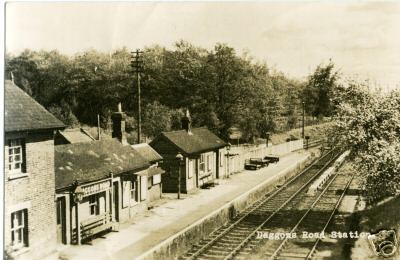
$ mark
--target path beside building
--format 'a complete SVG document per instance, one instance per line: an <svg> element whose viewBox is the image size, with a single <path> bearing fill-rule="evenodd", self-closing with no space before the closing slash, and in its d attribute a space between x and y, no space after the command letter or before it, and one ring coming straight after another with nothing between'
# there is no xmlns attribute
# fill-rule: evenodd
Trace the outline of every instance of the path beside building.
<svg viewBox="0 0 400 260"><path fill-rule="evenodd" d="M121 224L119 232L114 232L104 235L104 237L93 240L92 245L72 246L62 246L59 248L60 252L60 257L64 259L133 259L151 249L170 237L222 207L231 201L259 185L273 180L277 175L281 175L294 167L299 163L305 161L311 154L306 151L300 151L298 152L293 152L281 158L280 162L256 171L246 171L233 175L230 179L219 180L219 185L207 190L200 190L194 194L187 195L185 194L181 200L176 200L176 194L163 194L164 197L157 206L127 223Z"/></svg>

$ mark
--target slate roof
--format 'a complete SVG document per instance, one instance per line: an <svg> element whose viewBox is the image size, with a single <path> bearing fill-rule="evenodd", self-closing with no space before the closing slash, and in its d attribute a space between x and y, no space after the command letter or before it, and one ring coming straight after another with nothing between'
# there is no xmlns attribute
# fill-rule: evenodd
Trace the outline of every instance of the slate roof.
<svg viewBox="0 0 400 260"><path fill-rule="evenodd" d="M95 140L94 138L85 133L79 128L75 128L73 129L66 129L62 131L59 131L58 134L59 134L65 138L69 143L90 142Z"/></svg>
<svg viewBox="0 0 400 260"><path fill-rule="evenodd" d="M156 145L157 140L160 138L165 138L175 145L179 149L184 153L188 155L201 153L214 150L220 148L227 146L227 143L225 142L205 127L201 127L199 128L192 128L190 134L185 130L174 131L168 132L162 132L160 136L153 140L149 145Z"/></svg>
<svg viewBox="0 0 400 260"><path fill-rule="evenodd" d="M150 167L149 162L143 158L140 154L129 146L125 146L115 139L106 139L104 140L80 143L61 145L55 146L55 169L56 189L61 189L70 186L75 180L79 180L80 184L108 178L111 172L116 176L122 173L133 171L137 171Z"/></svg>
<svg viewBox="0 0 400 260"><path fill-rule="evenodd" d="M163 159L161 155L156 152L151 146L146 143L143 143L139 144L131 145L132 148L136 150L139 154L147 160L151 162L157 162L162 160Z"/></svg>
<svg viewBox="0 0 400 260"><path fill-rule="evenodd" d="M42 106L10 80L5 80L5 101L4 126L5 132L36 130L49 129L61 129L65 127L63 123L56 118Z"/></svg>

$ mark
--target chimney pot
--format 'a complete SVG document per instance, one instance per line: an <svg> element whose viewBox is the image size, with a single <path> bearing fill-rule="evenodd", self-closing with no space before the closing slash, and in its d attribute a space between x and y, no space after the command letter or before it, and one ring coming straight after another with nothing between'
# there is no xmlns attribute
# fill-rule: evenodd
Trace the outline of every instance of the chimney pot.
<svg viewBox="0 0 400 260"><path fill-rule="evenodd" d="M182 126L183 129L187 131L188 134L192 134L191 129L191 119L190 114L188 109L187 108L185 115L181 120Z"/></svg>
<svg viewBox="0 0 400 260"><path fill-rule="evenodd" d="M120 102L118 105L118 111L113 113L111 117L112 121L112 136L113 138L117 138L123 145L127 145L128 144L126 136L125 127L126 114L122 111L122 107Z"/></svg>

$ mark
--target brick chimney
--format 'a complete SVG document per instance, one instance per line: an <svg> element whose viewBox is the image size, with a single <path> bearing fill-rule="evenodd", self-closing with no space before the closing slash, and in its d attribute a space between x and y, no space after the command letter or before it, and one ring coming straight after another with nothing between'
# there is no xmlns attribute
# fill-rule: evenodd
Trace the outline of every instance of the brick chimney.
<svg viewBox="0 0 400 260"><path fill-rule="evenodd" d="M122 107L120 102L118 105L118 111L113 113L111 117L112 121L112 136L113 138L117 138L123 145L128 145L127 138L126 139L125 124L126 115L123 111L122 113Z"/></svg>
<svg viewBox="0 0 400 260"><path fill-rule="evenodd" d="M192 134L191 129L191 119L190 114L188 109L187 109L184 117L182 117L181 121L182 127L188 134Z"/></svg>

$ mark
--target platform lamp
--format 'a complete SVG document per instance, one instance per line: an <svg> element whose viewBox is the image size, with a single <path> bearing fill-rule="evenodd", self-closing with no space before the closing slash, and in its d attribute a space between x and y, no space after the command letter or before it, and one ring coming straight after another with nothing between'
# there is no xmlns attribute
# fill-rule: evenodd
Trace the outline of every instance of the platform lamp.
<svg viewBox="0 0 400 260"><path fill-rule="evenodd" d="M270 134L270 132L266 132L266 145L268 149Z"/></svg>
<svg viewBox="0 0 400 260"><path fill-rule="evenodd" d="M230 174L229 170L230 154L231 144L228 142L226 149L227 151L226 158L227 156L227 178L229 178Z"/></svg>
<svg viewBox="0 0 400 260"><path fill-rule="evenodd" d="M83 200L84 192L80 185L79 186L79 181L77 180L74 181L74 186L75 188L73 194L74 198L74 202L77 203L81 202Z"/></svg>
<svg viewBox="0 0 400 260"><path fill-rule="evenodd" d="M181 167L183 160L183 155L179 152L176 156L176 158L178 162L178 193L177 197L179 201L180 198L181 188Z"/></svg>

